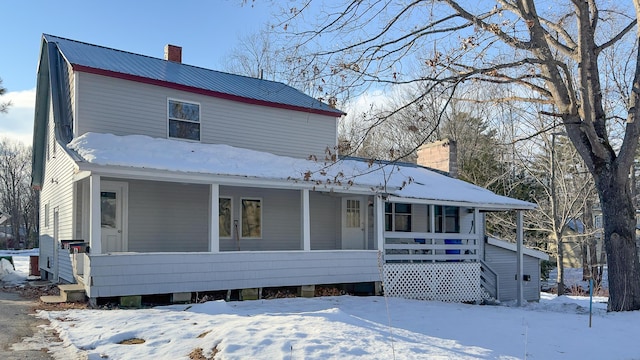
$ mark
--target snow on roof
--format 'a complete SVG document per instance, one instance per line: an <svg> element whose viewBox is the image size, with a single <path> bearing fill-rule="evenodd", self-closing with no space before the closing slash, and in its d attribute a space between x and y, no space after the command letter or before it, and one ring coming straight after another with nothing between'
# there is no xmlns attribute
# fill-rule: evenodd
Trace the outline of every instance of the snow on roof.
<svg viewBox="0 0 640 360"><path fill-rule="evenodd" d="M490 237L487 238L487 243L491 245L515 252L517 251L517 246L516 244ZM535 250L523 246L523 254L526 255L537 258L541 260L549 260L548 254Z"/></svg>
<svg viewBox="0 0 640 360"><path fill-rule="evenodd" d="M411 166L395 165L347 159L331 163L280 156L269 153L217 144L207 144L149 137L142 135L117 136L112 134L86 133L76 138L66 146L81 156L85 162L98 165L127 167L222 176L231 176L288 182L304 182L318 189L324 186L328 189L357 187L364 188L371 192L386 193L400 197L450 202L462 202L492 207L522 209L533 209L535 205L527 202L498 195L488 190L463 181L451 178L415 165Z"/></svg>

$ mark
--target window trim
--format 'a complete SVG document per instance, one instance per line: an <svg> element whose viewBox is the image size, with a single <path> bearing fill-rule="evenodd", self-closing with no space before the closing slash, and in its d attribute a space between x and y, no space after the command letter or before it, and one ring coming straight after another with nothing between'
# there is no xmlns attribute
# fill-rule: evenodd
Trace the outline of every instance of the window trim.
<svg viewBox="0 0 640 360"><path fill-rule="evenodd" d="M433 229L434 233L449 233L451 234L460 233L460 222L461 218L460 213L461 206L441 205L435 205L434 210L435 228ZM457 228L449 232L447 229L447 218L452 217L454 218L454 227ZM452 209L456 209L454 217L447 214L447 209Z"/></svg>
<svg viewBox="0 0 640 360"><path fill-rule="evenodd" d="M218 233L220 239L232 239L233 237L233 204L233 197L231 196L219 196L219 207L220 205L220 200L224 199L228 199L230 203L230 212L229 217L230 215L229 230L229 236L221 236L220 233L220 222L219 225L219 229Z"/></svg>
<svg viewBox="0 0 640 360"><path fill-rule="evenodd" d="M172 98L168 97L166 103L166 119L167 117L166 129L167 139L174 139L192 142L201 142L202 136L202 106L200 102L193 101L189 100L185 100L177 98ZM179 137L174 137L170 135L170 124L171 120L176 121L180 121L199 125L199 135L197 140ZM185 119L174 118L170 117L170 101L196 105L198 106L198 121L189 120Z"/></svg>
<svg viewBox="0 0 640 360"><path fill-rule="evenodd" d="M385 231L398 232L412 232L413 228L413 211L414 209L413 204L409 203L395 202L385 202ZM403 216L408 217L408 221L409 229L407 230L396 230L396 216ZM396 204L405 205L409 205L409 212L407 213L402 212L398 213L396 210ZM386 221L387 219L387 215L391 215L391 226L387 231L387 225ZM391 212L387 212L387 204L390 205Z"/></svg>
<svg viewBox="0 0 640 360"><path fill-rule="evenodd" d="M240 239L263 239L263 231L264 219L263 217L264 211L263 212L264 202L262 197L240 197L240 226L238 235ZM244 220L243 207L243 203L245 200L258 201L260 202L260 232L259 236L244 236L243 231Z"/></svg>

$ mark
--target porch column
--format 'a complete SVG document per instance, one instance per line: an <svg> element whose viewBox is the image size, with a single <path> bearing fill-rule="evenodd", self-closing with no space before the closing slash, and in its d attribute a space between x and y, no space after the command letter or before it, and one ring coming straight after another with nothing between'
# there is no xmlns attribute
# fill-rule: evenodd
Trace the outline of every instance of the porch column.
<svg viewBox="0 0 640 360"><path fill-rule="evenodd" d="M301 196L302 222L301 226L302 232L302 251L311 251L310 240L310 212L309 189L301 189Z"/></svg>
<svg viewBox="0 0 640 360"><path fill-rule="evenodd" d="M384 243L385 245L384 230L385 219L384 208L384 200L381 195L375 195L375 215L374 224L375 238L377 242L377 250L381 251L384 257Z"/></svg>
<svg viewBox="0 0 640 360"><path fill-rule="evenodd" d="M521 209L517 213L517 217L516 221L517 227L517 232L516 236L517 244L517 275L516 273L517 281L517 305L521 307L524 303L523 286L523 214Z"/></svg>
<svg viewBox="0 0 640 360"><path fill-rule="evenodd" d="M477 254L478 259L484 259L484 254L482 249L484 248L483 244L484 240L484 228L480 212L478 208L474 208L474 232L476 236L476 249L478 249Z"/></svg>
<svg viewBox="0 0 640 360"><path fill-rule="evenodd" d="M219 184L210 184L210 195L209 214L210 212L209 221L209 251L215 253L219 252Z"/></svg>
<svg viewBox="0 0 640 360"><path fill-rule="evenodd" d="M100 196L101 192L100 185L100 176L93 174L89 176L89 238L90 254L101 254L101 203Z"/></svg>

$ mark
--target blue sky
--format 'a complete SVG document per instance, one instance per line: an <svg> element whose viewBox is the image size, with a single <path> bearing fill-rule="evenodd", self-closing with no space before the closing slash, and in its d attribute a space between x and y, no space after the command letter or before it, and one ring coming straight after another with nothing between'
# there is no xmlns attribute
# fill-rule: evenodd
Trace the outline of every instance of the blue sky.
<svg viewBox="0 0 640 360"><path fill-rule="evenodd" d="M77 0L69 1L19 1L1 0L0 5L3 26L0 59L0 77L8 92L0 101L12 100L13 105L7 114L0 114L0 138L11 137L30 144L31 131L33 120L33 93L36 83L36 74L42 32L72 39L161 58L166 43L183 46L183 62L193 65L223 70L225 60L241 37L257 32L271 20L269 6L274 2L257 0L255 4L250 0L244 6L242 0L226 1L219 0L149 1L114 0L106 1Z"/></svg>

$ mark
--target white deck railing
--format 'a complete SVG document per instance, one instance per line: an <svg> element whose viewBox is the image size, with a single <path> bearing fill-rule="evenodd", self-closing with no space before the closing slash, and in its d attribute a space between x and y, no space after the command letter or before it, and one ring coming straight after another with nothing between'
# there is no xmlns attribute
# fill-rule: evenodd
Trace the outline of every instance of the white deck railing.
<svg viewBox="0 0 640 360"><path fill-rule="evenodd" d="M419 262L474 262L479 260L479 246L477 234L441 233L397 232L385 232L385 253L384 258L386 263Z"/></svg>

